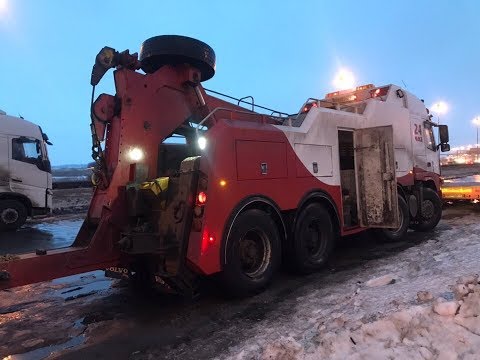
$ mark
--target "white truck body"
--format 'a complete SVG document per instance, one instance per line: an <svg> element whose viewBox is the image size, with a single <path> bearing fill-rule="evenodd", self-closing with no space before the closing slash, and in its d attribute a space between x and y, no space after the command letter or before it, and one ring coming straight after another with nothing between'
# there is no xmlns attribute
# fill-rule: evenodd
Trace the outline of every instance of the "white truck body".
<svg viewBox="0 0 480 360"><path fill-rule="evenodd" d="M23 218L23 214L15 214L10 205L19 202L25 206L27 216L43 215L49 213L52 207L52 180L51 169L47 149L48 139L39 126L24 119L7 115L1 110L0 115L0 229L13 229L19 226L9 225L19 215Z"/></svg>
<svg viewBox="0 0 480 360"><path fill-rule="evenodd" d="M317 101L318 105L310 109L302 122L292 126L278 126L286 135L299 158L315 177L321 177L322 181L330 185L340 185L339 158L339 143L338 130L352 131L359 129L389 125L393 127L396 173L397 177L402 177L417 168L434 173L440 174L438 150L437 151L432 127L428 125L430 121L429 115L423 102L414 95L394 85L388 85L381 88L389 88L386 95L380 98L370 98L357 103L352 102L340 104L337 109L323 107L324 100ZM312 163L316 161L322 165L321 170L323 174L313 172ZM323 151L308 151L308 144L323 146ZM403 97L399 98L396 94L398 90L402 91ZM324 101L331 100L334 104L336 96Z"/></svg>
<svg viewBox="0 0 480 360"><path fill-rule="evenodd" d="M360 214L367 211L374 212L378 211L377 203L385 201L389 204L388 209L396 208L397 183L409 193L419 181L430 186L439 192L440 159L433 129L437 125L432 122L429 112L422 101L412 94L394 85L375 87L371 85L365 85L359 88L331 93L324 99L309 99L304 106L295 120L275 127L284 132L299 159L312 176L316 177L325 184L336 187L340 186L344 195L353 200L352 206L358 208ZM389 222L383 217L379 216L376 222L359 221L362 226L386 226ZM384 181L391 183L381 188L376 178L389 172L393 177ZM373 137L381 138L380 152L388 152L379 158L378 151L370 151L379 144L373 144ZM391 219L390 225L395 225L396 213ZM370 149L362 153L361 148Z"/></svg>

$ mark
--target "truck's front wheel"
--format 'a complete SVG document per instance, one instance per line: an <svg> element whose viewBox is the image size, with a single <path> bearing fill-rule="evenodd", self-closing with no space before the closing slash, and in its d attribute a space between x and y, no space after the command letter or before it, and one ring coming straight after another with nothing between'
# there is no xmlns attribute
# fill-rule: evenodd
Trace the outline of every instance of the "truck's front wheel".
<svg viewBox="0 0 480 360"><path fill-rule="evenodd" d="M229 235L226 246L226 260L221 278L224 286L232 296L243 296L260 291L269 284L280 264L281 258L281 245L280 238L276 224L273 220L266 212L256 209L251 209L242 213L236 218Z"/></svg>
<svg viewBox="0 0 480 360"><path fill-rule="evenodd" d="M26 222L27 216L27 210L24 204L19 201L10 199L8 200L0 200L0 230L4 231L15 230L19 228Z"/></svg>
<svg viewBox="0 0 480 360"><path fill-rule="evenodd" d="M415 224L411 224L411 228L417 231L423 232L431 230L436 227L440 220L442 215L442 203L440 198L437 192L429 188L425 188L423 194L423 200L421 213L420 218Z"/></svg>

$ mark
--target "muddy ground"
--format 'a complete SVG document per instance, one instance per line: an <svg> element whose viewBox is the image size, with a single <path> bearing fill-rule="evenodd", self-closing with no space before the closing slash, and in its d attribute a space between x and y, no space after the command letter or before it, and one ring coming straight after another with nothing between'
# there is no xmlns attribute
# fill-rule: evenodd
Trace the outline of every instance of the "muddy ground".
<svg viewBox="0 0 480 360"><path fill-rule="evenodd" d="M122 282L108 280L99 272L87 274L0 292L0 357L16 354L12 359L40 359L46 357L72 359L98 358L103 359L199 359L222 358L252 359L330 358L367 358L378 351L370 347L364 336L350 335L358 346L349 340L350 348L343 343L337 346L332 339L344 339L346 331L363 331L363 326L373 326L399 312L412 312L417 305L428 312L438 296L450 301L454 295L451 286L459 276L478 272L480 248L478 219L480 207L471 203L446 209L442 221L434 232L426 234L410 232L407 241L393 244L383 244L367 235L342 240L337 246L333 259L324 271L307 276L295 276L282 272L267 291L251 298L239 300L224 299L212 280L206 283L201 297L195 301L158 293L142 294L134 291ZM480 344L480 336L468 331L469 337L463 336L465 349L472 349ZM421 346L411 339L413 349L427 348L422 353L440 354L434 342ZM387 343L380 343L384 349L400 349L405 344L386 339ZM419 302L416 295L420 291L428 291L432 296L431 300ZM73 218L57 219L58 227L72 222ZM32 229L45 224L31 224ZM59 235L52 230L52 239Z"/></svg>
<svg viewBox="0 0 480 360"><path fill-rule="evenodd" d="M75 188L73 189L55 189L53 196L53 210L52 208L53 215L66 214L75 214L87 211L93 192L93 188Z"/></svg>
<svg viewBox="0 0 480 360"><path fill-rule="evenodd" d="M427 234L409 233L407 241L385 245L367 234L339 241L332 259L324 271L307 276L295 276L285 272L279 274L270 288L263 293L247 299L235 300L224 298L213 280L206 281L199 299L194 300L158 293L138 293L122 281L106 279L100 271L0 292L0 358L21 359L63 358L68 359L96 358L101 359L208 359L212 358L253 359L305 359L309 358L366 359L405 358L418 359L455 358L474 359L480 350L480 323L472 323L467 327L458 316L442 317L431 311L438 300L450 302L456 298L453 286L458 276L479 273L480 204L462 204L445 208L443 219L435 231ZM92 189L55 189L54 202L54 216L30 221L19 231L8 236L0 233L0 255L67 246L72 242L82 222L90 200ZM448 177L456 177L460 174L473 169L449 169ZM419 301L418 291L429 295Z"/></svg>

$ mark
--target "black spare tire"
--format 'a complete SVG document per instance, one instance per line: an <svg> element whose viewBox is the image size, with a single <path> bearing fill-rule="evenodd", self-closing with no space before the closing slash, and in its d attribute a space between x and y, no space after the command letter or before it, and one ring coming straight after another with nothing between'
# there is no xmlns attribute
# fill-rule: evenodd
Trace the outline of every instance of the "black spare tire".
<svg viewBox="0 0 480 360"><path fill-rule="evenodd" d="M188 37L176 35L162 35L150 38L144 41L141 47L139 57L142 66L142 70L146 73L153 73L165 65L174 65L187 63L198 69L201 73L201 82L212 78L215 72L216 57L212 48L204 42Z"/></svg>

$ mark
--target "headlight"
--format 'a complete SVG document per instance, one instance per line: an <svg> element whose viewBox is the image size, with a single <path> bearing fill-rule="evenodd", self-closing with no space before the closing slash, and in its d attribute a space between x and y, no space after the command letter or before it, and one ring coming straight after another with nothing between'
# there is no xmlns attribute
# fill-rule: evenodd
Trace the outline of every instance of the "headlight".
<svg viewBox="0 0 480 360"><path fill-rule="evenodd" d="M144 154L142 150L140 148L136 147L132 148L131 148L128 153L128 156L131 161L137 162L143 159L144 158Z"/></svg>
<svg viewBox="0 0 480 360"><path fill-rule="evenodd" d="M206 148L207 142L206 138L202 136L198 138L198 145L201 150L204 150Z"/></svg>

